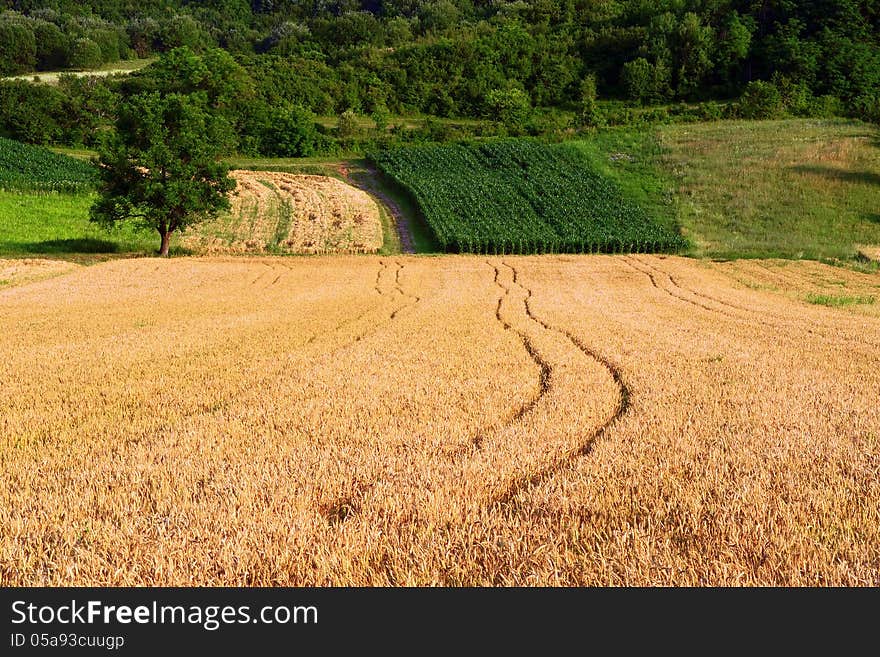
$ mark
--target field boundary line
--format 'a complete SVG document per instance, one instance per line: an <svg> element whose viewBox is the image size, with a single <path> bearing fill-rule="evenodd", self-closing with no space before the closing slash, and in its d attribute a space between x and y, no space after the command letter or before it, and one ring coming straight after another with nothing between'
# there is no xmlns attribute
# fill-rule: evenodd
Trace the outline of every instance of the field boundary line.
<svg viewBox="0 0 880 657"><path fill-rule="evenodd" d="M356 188L360 189L371 196L377 203L381 203L388 211L393 221L395 231L400 242L401 252L405 254L415 254L416 250L410 222L399 206L388 194L381 190L375 182L380 174L376 169L366 164L365 169L369 175L362 177L354 177L344 166L338 169L346 182Z"/></svg>

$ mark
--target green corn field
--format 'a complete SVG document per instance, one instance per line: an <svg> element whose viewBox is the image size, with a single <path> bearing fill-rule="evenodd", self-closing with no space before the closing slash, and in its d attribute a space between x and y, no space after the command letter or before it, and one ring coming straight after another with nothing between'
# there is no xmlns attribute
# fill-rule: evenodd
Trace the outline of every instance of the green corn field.
<svg viewBox="0 0 880 657"><path fill-rule="evenodd" d="M638 206L628 201L614 183L593 170L582 154L570 146L546 144L526 139L510 139L491 142L411 146L371 154L378 167L411 194L444 251L491 254L518 253L674 252L686 246L683 238L657 222Z"/></svg>
<svg viewBox="0 0 880 657"><path fill-rule="evenodd" d="M63 192L83 192L92 190L97 180L97 172L94 166L89 163L58 154L38 146L33 146L0 137L0 189L12 191Z"/></svg>

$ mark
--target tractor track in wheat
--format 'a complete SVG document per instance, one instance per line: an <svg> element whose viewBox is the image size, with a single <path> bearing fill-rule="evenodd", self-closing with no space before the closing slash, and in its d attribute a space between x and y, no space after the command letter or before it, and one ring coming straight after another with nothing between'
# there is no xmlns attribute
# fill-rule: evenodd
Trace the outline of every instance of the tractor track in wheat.
<svg viewBox="0 0 880 657"><path fill-rule="evenodd" d="M115 260L1 291L0 309L0 580L11 585L86 586L320 586L877 585L880 536L880 420L877 346L880 324L872 310L803 305L805 294L869 295L880 288L870 274L791 263L807 288L770 290L758 265L643 256L447 256L432 258L351 255L301 258L176 258L158 261Z"/></svg>
<svg viewBox="0 0 880 657"><path fill-rule="evenodd" d="M735 304L684 285L678 278L661 267L634 256L625 256L624 261L650 278L653 285L676 298L709 311L723 315L735 321L751 324L758 324L770 329L780 329L784 331L781 335L787 335L790 330L800 330L819 337L829 344L839 346L843 343L849 348L853 345L873 351L878 347L875 343L856 337L834 333L835 327L802 318L798 321L792 322L781 316ZM666 278L674 289L682 293L691 295L726 308L725 310L714 308L671 291L658 283L651 272L658 274ZM633 266L633 260L652 271L645 271Z"/></svg>
<svg viewBox="0 0 880 657"><path fill-rule="evenodd" d="M531 308L532 290L520 282L520 275L517 269L507 263L501 263L511 270L513 283L525 291L526 295L523 303L525 314L530 320L544 329L562 336L569 341L587 358L596 361L605 368L619 390L619 398L615 407L601 425L579 445L560 454L537 470L510 483L507 488L491 500L490 506L507 507L518 494L548 479L575 460L589 455L597 441L601 439L623 416L629 409L631 394L618 367L568 331L557 327L536 315ZM550 387L550 375L552 371L547 365L547 381L542 380L542 397ZM523 337L524 344L529 351L528 341ZM536 399L535 404L540 400Z"/></svg>

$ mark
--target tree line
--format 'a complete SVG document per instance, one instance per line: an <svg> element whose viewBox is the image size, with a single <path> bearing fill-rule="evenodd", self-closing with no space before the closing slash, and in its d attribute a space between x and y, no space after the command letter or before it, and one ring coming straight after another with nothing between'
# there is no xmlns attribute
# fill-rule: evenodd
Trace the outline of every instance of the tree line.
<svg viewBox="0 0 880 657"><path fill-rule="evenodd" d="M477 2L470 0L310 0L207 0L197 3L155 0L132 3L116 0L15 0L0 18L0 72L11 74L41 69L86 68L132 56L171 55L177 47L235 73L240 95L230 113L240 152L272 155L327 151L337 145L339 134L323 134L311 118L348 112L372 117L379 126L390 116L419 114L447 118L488 118L512 132L539 134L561 128L559 113L574 114L576 124L623 123L646 113L637 111L597 112L596 100L625 100L628 108L667 105L672 115L680 103L703 103L705 119L729 112L744 116L844 114L874 120L880 118L880 5L872 1L828 0L806 3L783 0L525 0ZM151 67L124 80L63 77L56 87L11 81L0 82L0 133L24 141L90 144L113 119L116 105L137 85L164 84L163 73ZM423 133L441 130L428 124Z"/></svg>

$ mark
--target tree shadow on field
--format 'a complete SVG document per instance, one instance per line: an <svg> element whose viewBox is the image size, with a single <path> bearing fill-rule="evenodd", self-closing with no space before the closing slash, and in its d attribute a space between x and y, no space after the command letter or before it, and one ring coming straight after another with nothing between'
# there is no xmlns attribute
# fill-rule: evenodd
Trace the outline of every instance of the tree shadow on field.
<svg viewBox="0 0 880 657"><path fill-rule="evenodd" d="M20 244L18 248L26 253L39 254L86 253L116 253L119 247L118 243L100 239L86 238L50 240L45 241Z"/></svg>
<svg viewBox="0 0 880 657"><path fill-rule="evenodd" d="M797 165L789 168L792 170L799 173L824 177L831 180L854 183L860 183L880 186L880 174L867 171L850 171L827 167L808 165Z"/></svg>

